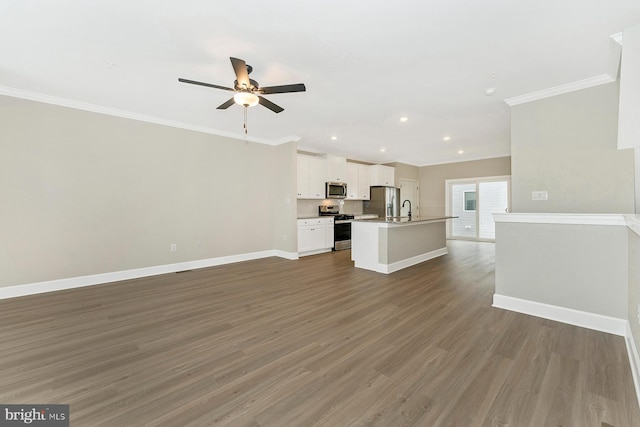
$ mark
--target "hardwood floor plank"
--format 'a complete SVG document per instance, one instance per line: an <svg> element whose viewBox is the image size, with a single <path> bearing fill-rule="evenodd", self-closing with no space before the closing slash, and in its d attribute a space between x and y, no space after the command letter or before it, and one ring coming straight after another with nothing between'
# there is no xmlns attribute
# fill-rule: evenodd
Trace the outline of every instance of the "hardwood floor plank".
<svg viewBox="0 0 640 427"><path fill-rule="evenodd" d="M451 241L448 255L387 275L353 268L348 251L317 255L294 261L272 258L0 301L0 401L4 403L69 403L71 408L71 424L75 426L333 426L543 426L619 427L640 425L640 417L623 338L490 307L494 288L493 268L494 244Z"/></svg>

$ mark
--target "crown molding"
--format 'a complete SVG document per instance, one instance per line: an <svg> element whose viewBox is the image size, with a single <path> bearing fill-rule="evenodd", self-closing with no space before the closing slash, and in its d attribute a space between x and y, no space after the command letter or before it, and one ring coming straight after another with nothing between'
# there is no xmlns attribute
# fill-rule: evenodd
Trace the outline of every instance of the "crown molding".
<svg viewBox="0 0 640 427"><path fill-rule="evenodd" d="M296 135L291 135L272 141L275 143L271 145L279 145L291 142L296 142L296 143L300 141L301 137Z"/></svg>
<svg viewBox="0 0 640 427"><path fill-rule="evenodd" d="M275 140L250 136L192 124L155 117L133 112L78 101L4 86L0 86L0 95L2 95L70 108L128 119L156 124L198 132L239 140L275 146L290 142L297 142L301 137L294 135L288 136Z"/></svg>
<svg viewBox="0 0 640 427"><path fill-rule="evenodd" d="M456 159L444 161L427 163L421 164L410 164L413 166L421 167L432 166L436 166L448 164L461 163L472 162L477 161L488 160L506 157L510 157L511 155L510 151L506 152L503 152L486 156L469 157L462 159ZM409 164L408 162L404 164Z"/></svg>
<svg viewBox="0 0 640 427"><path fill-rule="evenodd" d="M538 100L563 94L596 86L608 83L614 82L616 79L608 74L604 74L593 77L538 91L514 97L508 98L504 100L509 106L514 106L525 103Z"/></svg>
<svg viewBox="0 0 640 427"><path fill-rule="evenodd" d="M617 43L622 46L623 42L623 34L622 32L611 35L610 38L612 39Z"/></svg>

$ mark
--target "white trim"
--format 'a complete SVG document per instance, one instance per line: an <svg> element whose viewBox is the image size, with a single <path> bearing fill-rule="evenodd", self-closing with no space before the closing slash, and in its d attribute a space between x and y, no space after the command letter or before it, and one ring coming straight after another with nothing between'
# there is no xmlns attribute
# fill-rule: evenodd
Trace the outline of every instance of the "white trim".
<svg viewBox="0 0 640 427"><path fill-rule="evenodd" d="M621 32L614 34L610 35L611 40L612 39L621 46L623 45L623 32Z"/></svg>
<svg viewBox="0 0 640 427"><path fill-rule="evenodd" d="M290 142L299 142L300 136L292 135L277 139L272 139L260 138L232 132L228 132L203 126L170 120L122 110L48 95L4 86L0 86L0 95L3 95L70 108L118 117L183 129L204 133L240 140L275 146Z"/></svg>
<svg viewBox="0 0 640 427"><path fill-rule="evenodd" d="M275 256L292 260L297 258L297 254L278 250L268 250L257 252L249 253L192 261L114 272L33 283L4 287L0 287L0 299L4 299L89 286L109 283L157 275L221 265Z"/></svg>
<svg viewBox="0 0 640 427"><path fill-rule="evenodd" d="M491 182L509 180L511 179L511 175L501 175L499 176L474 177L466 178L446 179L445 184L465 183L466 182L470 183L483 182Z"/></svg>
<svg viewBox="0 0 640 427"><path fill-rule="evenodd" d="M355 267L371 270L385 274L389 274L429 260L434 258L448 254L448 250L446 247L438 249L429 252L389 264L376 263L376 264L364 266L355 262Z"/></svg>
<svg viewBox="0 0 640 427"><path fill-rule="evenodd" d="M280 250L272 250L272 255L270 256L274 256L290 260L295 260L299 259L299 257L298 253L294 252L288 252Z"/></svg>
<svg viewBox="0 0 640 427"><path fill-rule="evenodd" d="M523 223L546 224L592 225L600 225L627 226L624 214L583 214L561 213L493 213L494 221L504 223Z"/></svg>
<svg viewBox="0 0 640 427"><path fill-rule="evenodd" d="M498 294L494 294L493 301L493 307L504 309L535 316L560 322L625 337L627 333L627 320L557 306L512 297Z"/></svg>
<svg viewBox="0 0 640 427"><path fill-rule="evenodd" d="M429 260L438 257L448 254L447 246L443 248L437 249L432 251L409 258L390 264L380 266L385 270L381 272L388 274Z"/></svg>
<svg viewBox="0 0 640 427"><path fill-rule="evenodd" d="M625 215L625 217L626 223L629 228L630 229L639 236L640 236L640 215Z"/></svg>
<svg viewBox="0 0 640 427"><path fill-rule="evenodd" d="M640 358L638 354L638 350L636 346L630 326L629 322L626 322L626 334L625 341L630 365L632 373L632 376L636 393L636 397L640 406Z"/></svg>
<svg viewBox="0 0 640 427"><path fill-rule="evenodd" d="M313 255L329 252L333 251L332 250L332 248L323 248L321 249L317 249L304 252L299 252L298 255L300 257L308 256Z"/></svg>
<svg viewBox="0 0 640 427"><path fill-rule="evenodd" d="M563 94L596 86L609 83L614 82L616 79L608 74L603 74L598 76L593 77L538 91L505 99L504 101L510 106L514 106L525 103L538 100Z"/></svg>
<svg viewBox="0 0 640 427"><path fill-rule="evenodd" d="M463 163L494 159L499 158L507 157L511 157L510 151L508 152L503 152L502 154L498 153L493 155L472 157L465 158L464 160L459 159L446 161L440 161L429 163L423 163L415 166L421 167L428 166L436 166L448 164Z"/></svg>

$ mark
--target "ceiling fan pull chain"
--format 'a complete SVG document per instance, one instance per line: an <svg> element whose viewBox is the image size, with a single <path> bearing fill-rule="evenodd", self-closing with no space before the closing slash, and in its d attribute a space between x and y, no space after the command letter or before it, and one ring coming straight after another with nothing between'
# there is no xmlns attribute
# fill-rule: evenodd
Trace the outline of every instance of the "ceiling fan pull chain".
<svg viewBox="0 0 640 427"><path fill-rule="evenodd" d="M244 109L244 126L245 136L248 132L247 123L247 107L245 104Z"/></svg>

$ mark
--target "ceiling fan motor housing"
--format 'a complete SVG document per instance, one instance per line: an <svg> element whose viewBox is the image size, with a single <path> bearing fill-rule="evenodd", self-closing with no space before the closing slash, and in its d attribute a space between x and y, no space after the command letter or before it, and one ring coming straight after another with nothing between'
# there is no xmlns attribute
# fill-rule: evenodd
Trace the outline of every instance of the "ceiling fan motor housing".
<svg viewBox="0 0 640 427"><path fill-rule="evenodd" d="M249 79L249 87L245 87L239 84L237 79L234 82L234 88L239 91L253 91L258 89L259 87L259 83L253 79Z"/></svg>

